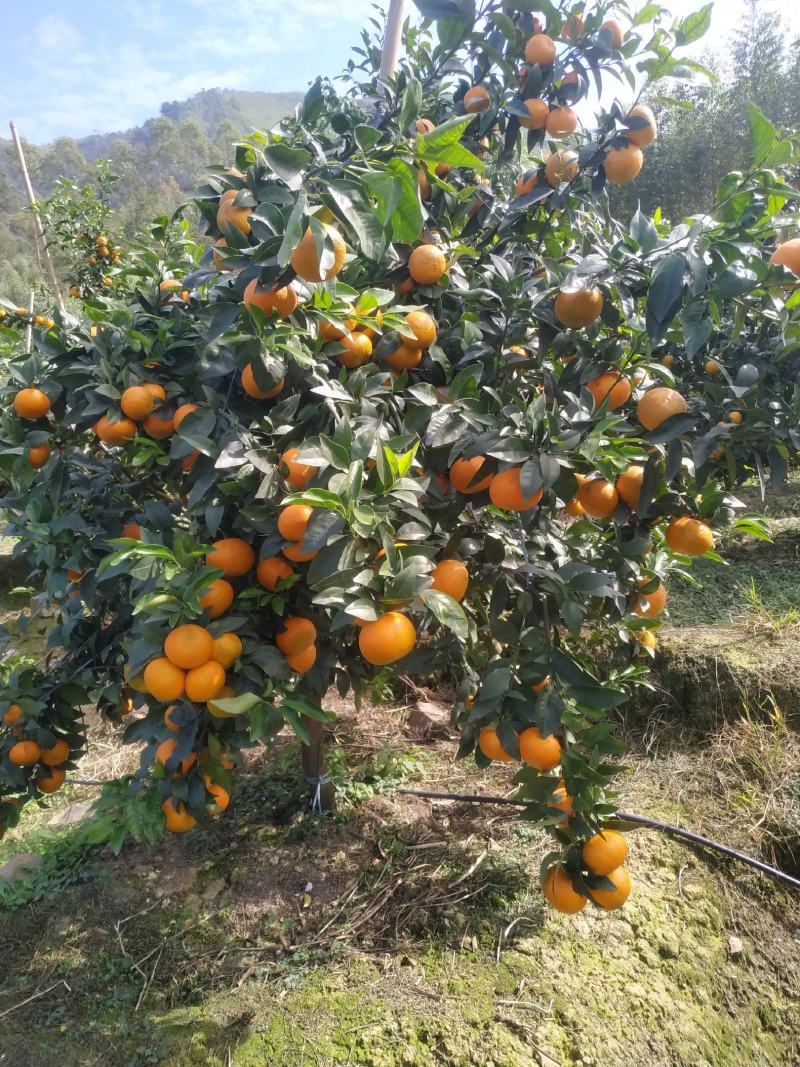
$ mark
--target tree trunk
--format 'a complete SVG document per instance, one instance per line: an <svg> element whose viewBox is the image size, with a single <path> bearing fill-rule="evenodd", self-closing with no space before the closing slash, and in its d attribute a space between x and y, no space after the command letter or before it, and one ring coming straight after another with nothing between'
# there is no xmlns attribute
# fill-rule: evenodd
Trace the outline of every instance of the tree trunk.
<svg viewBox="0 0 800 1067"><path fill-rule="evenodd" d="M308 717L305 721L310 735L309 744L302 744L302 765L304 773L312 792L312 799L316 798L318 789L319 803L319 810L323 812L332 812L336 810L335 792L332 780L324 781L325 773L324 741L325 723ZM317 779L324 779L318 787L316 783Z"/></svg>

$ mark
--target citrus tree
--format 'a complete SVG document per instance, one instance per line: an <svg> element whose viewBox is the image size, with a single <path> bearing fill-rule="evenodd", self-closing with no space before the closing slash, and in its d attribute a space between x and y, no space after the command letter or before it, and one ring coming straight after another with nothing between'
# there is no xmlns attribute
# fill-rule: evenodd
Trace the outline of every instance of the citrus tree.
<svg viewBox="0 0 800 1067"><path fill-rule="evenodd" d="M193 246L161 222L119 267L132 300L104 294L84 303L84 318L39 331L35 354L10 361L1 428L6 513L46 604L58 608L45 663L10 677L0 704L0 822L13 825L24 803L59 785L85 744L80 706L95 702L141 750L140 769L104 792L100 829L119 847L125 835L187 830L223 812L231 798L241 749L291 726L299 737L314 806L327 811L335 800L324 766L325 692L359 693L386 670L452 684L462 756L513 763L526 817L553 829L554 848L541 861L544 893L562 911L620 907L630 890L613 786L624 750L608 714L646 680L671 572L714 550L716 531L731 525L763 537L757 520L737 517L731 486L755 469L779 481L796 446L797 400L772 379L796 343L796 244L782 241L797 193L784 178L797 156L793 140L755 129L754 170L723 189L718 214L671 227L661 219L614 217L607 186L634 180L657 133L651 112L634 101L650 82L689 74L698 65L675 56L709 27L710 7L675 22L661 6L534 4L496 0L418 0L422 23L406 29L406 57L388 86L376 81L380 50L367 34L345 91L317 80L294 117L237 145L234 166L216 168L197 198L206 238ZM625 93L591 117L590 91L605 100L610 86ZM750 350L757 373L747 385L738 381Z"/></svg>

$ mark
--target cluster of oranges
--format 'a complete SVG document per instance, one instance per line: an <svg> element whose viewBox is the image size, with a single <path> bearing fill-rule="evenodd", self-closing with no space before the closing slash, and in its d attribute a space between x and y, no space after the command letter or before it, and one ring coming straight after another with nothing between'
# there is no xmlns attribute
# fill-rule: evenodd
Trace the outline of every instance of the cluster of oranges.
<svg viewBox="0 0 800 1067"><path fill-rule="evenodd" d="M43 390L31 385L19 391L14 398L13 405L15 412L23 419L30 422L37 422L46 418L51 408L51 400ZM52 448L49 442L45 441L31 446L28 450L28 459L32 467L39 470L46 464L52 452Z"/></svg>
<svg viewBox="0 0 800 1067"><path fill-rule="evenodd" d="M49 794L58 791L65 782L66 772L64 765L70 756L70 747L64 739L57 739L51 747L44 749L26 735L24 713L18 704L11 703L3 714L2 723L14 730L17 740L8 753L9 762L21 767L32 768L39 763L41 770L35 779L38 790L42 793Z"/></svg>
<svg viewBox="0 0 800 1067"><path fill-rule="evenodd" d="M55 322L52 318L31 312L26 308L21 306L14 309L13 314L13 321L15 325L30 324L37 326L43 329L50 329L55 326ZM0 323L12 313L3 308L0 308Z"/></svg>

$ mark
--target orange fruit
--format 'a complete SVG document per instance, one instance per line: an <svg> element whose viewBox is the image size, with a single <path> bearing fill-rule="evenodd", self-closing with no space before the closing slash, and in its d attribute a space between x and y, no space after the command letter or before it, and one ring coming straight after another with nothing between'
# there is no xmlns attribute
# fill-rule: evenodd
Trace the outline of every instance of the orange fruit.
<svg viewBox="0 0 800 1067"><path fill-rule="evenodd" d="M51 447L49 443L45 442L41 444L33 446L28 450L28 459L32 467L39 469L45 465L51 454Z"/></svg>
<svg viewBox="0 0 800 1067"><path fill-rule="evenodd" d="M553 797L548 803L548 809L555 809L563 812L566 817L560 822L556 824L559 828L567 827L570 818L574 814L573 803L574 798L567 794L565 787L562 786L554 790Z"/></svg>
<svg viewBox="0 0 800 1067"><path fill-rule="evenodd" d="M546 101L539 98L530 98L523 101L523 105L526 109L528 113L528 118L517 116L520 126L526 129L537 130L545 128L548 119L549 111L549 106Z"/></svg>
<svg viewBox="0 0 800 1067"><path fill-rule="evenodd" d="M541 771L549 770L557 766L561 761L561 744L555 736L543 737L536 726L524 729L519 735L520 758L527 764Z"/></svg>
<svg viewBox="0 0 800 1067"><path fill-rule="evenodd" d="M631 395L631 385L628 379L615 371L608 371L586 383L586 387L593 397L597 408L605 401L608 410L615 410L627 402Z"/></svg>
<svg viewBox="0 0 800 1067"><path fill-rule="evenodd" d="M128 418L121 418L111 422L104 414L95 425L94 429L97 435L103 442L112 446L118 446L129 440L133 439L136 433L136 424Z"/></svg>
<svg viewBox="0 0 800 1067"><path fill-rule="evenodd" d="M417 133L421 134L430 133L435 129L435 125L433 121L427 118L418 118L415 122L415 128Z"/></svg>
<svg viewBox="0 0 800 1067"><path fill-rule="evenodd" d="M58 766L63 763L69 758L70 752L69 746L65 740L59 738L51 748L42 750L39 758L41 762L51 767Z"/></svg>
<svg viewBox="0 0 800 1067"><path fill-rule="evenodd" d="M478 745L483 754L489 759L504 762L512 762L513 758L504 750L494 727L490 726L485 726L480 730L478 740Z"/></svg>
<svg viewBox="0 0 800 1067"><path fill-rule="evenodd" d="M236 696L236 690L231 686L225 684L216 695L214 700L207 702L207 709L210 714L217 718L228 718L235 717L233 713L225 711L215 702L225 699L228 699Z"/></svg>
<svg viewBox="0 0 800 1067"><path fill-rule="evenodd" d="M306 281L313 282L319 282L323 281L322 270L314 236L309 227L305 232L299 243L291 253L290 262L297 275ZM344 266L346 255L346 248L345 243L340 234L330 226L326 226L326 231L332 245L334 259L333 263L326 268L325 280L329 280L338 275Z"/></svg>
<svg viewBox="0 0 800 1067"><path fill-rule="evenodd" d="M173 418L175 431L179 428L183 420L192 412L198 410L198 405L191 403L187 403L178 407Z"/></svg>
<svg viewBox="0 0 800 1067"><path fill-rule="evenodd" d="M539 173L536 169L527 171L517 179L515 187L515 195L519 197L531 192L538 184L539 178Z"/></svg>
<svg viewBox="0 0 800 1067"><path fill-rule="evenodd" d="M243 649L243 643L236 633L228 632L213 640L213 648L211 658L226 669L231 667L236 660L241 656Z"/></svg>
<svg viewBox="0 0 800 1067"><path fill-rule="evenodd" d="M634 509L637 505L644 477L644 467L637 465L633 465L617 477L615 487L621 499Z"/></svg>
<svg viewBox="0 0 800 1067"><path fill-rule="evenodd" d="M39 778L36 783L39 791L46 794L50 794L55 792L63 786L66 777L66 773L62 768L56 767L52 767L49 774Z"/></svg>
<svg viewBox="0 0 800 1067"><path fill-rule="evenodd" d="M778 244L769 261L771 265L781 265L785 267L795 275L800 276L800 238L794 238Z"/></svg>
<svg viewBox="0 0 800 1067"><path fill-rule="evenodd" d="M701 521L684 515L672 521L667 528L665 538L667 544L674 552L692 556L698 556L703 555L714 547L714 537L711 528Z"/></svg>
<svg viewBox="0 0 800 1067"><path fill-rule="evenodd" d="M599 477L585 480L581 485L578 492L578 500L586 513L597 518L608 518L613 514L619 503L619 496L614 484Z"/></svg>
<svg viewBox="0 0 800 1067"><path fill-rule="evenodd" d="M413 281L422 285L432 285L438 283L447 272L447 262L444 254L436 245L424 244L414 249L409 256L408 265L409 272Z"/></svg>
<svg viewBox="0 0 800 1067"><path fill-rule="evenodd" d="M416 644L416 631L412 622L405 615L392 610L373 622L366 623L360 630L358 640L360 651L365 660L374 665L387 665L402 659L412 651Z"/></svg>
<svg viewBox="0 0 800 1067"><path fill-rule="evenodd" d="M577 115L570 107L558 107L550 111L546 120L546 130L548 135L552 138L557 139L565 137L574 132L577 127Z"/></svg>
<svg viewBox="0 0 800 1067"><path fill-rule="evenodd" d="M572 40L574 36L578 37L584 34L585 30L585 23L581 14L573 14L563 23L560 29L560 35L563 40Z"/></svg>
<svg viewBox="0 0 800 1067"><path fill-rule="evenodd" d="M542 691L548 687L551 683L551 678L547 676L539 682L533 684L531 688L534 692L538 693Z"/></svg>
<svg viewBox="0 0 800 1067"><path fill-rule="evenodd" d="M599 888L590 890L592 898L603 910L609 911L618 909L627 901L631 888L630 876L624 867L619 867L606 875L614 884L613 890Z"/></svg>
<svg viewBox="0 0 800 1067"><path fill-rule="evenodd" d="M455 600L460 602L466 594L469 583L469 575L466 566L460 561L452 559L446 559L439 562L432 572L433 583L431 588L449 595Z"/></svg>
<svg viewBox="0 0 800 1067"><path fill-rule="evenodd" d="M281 378L275 387L264 391L257 383L254 374L251 363L248 363L242 371L241 380L242 387L247 394L253 398L258 399L271 399L278 395L283 389L285 384L285 379Z"/></svg>
<svg viewBox="0 0 800 1067"><path fill-rule="evenodd" d="M300 462L296 462L295 458L299 453L298 448L291 448L284 452L280 458L280 470L288 486L295 490L303 490L314 475L317 468Z"/></svg>
<svg viewBox="0 0 800 1067"><path fill-rule="evenodd" d="M423 357L423 350L418 347L409 347L406 343L402 342L398 346L391 354L385 357L385 361L397 371L401 371L407 369L411 369L419 365Z"/></svg>
<svg viewBox="0 0 800 1067"><path fill-rule="evenodd" d="M304 651L316 641L317 633L316 627L310 619L295 616L286 618L283 622L281 631L276 635L276 645L285 656L294 656Z"/></svg>
<svg viewBox="0 0 800 1067"><path fill-rule="evenodd" d="M577 518L585 514L584 508L576 496L565 504L565 511L570 517Z"/></svg>
<svg viewBox="0 0 800 1067"><path fill-rule="evenodd" d="M212 582L208 587L206 591L200 598L199 602L202 609L209 611L209 617L213 620L223 615L233 603L235 594L232 586L224 579L220 578Z"/></svg>
<svg viewBox="0 0 800 1067"><path fill-rule="evenodd" d="M405 324L414 337L404 336L403 344L410 349L427 348L437 340L437 329L435 321L431 315L424 311L412 311L405 316Z"/></svg>
<svg viewBox="0 0 800 1067"><path fill-rule="evenodd" d="M170 832L177 833L184 833L196 826L196 820L189 812L184 803L180 801L176 804L173 798L169 798L162 803L162 811L164 812L166 829Z"/></svg>
<svg viewBox="0 0 800 1067"><path fill-rule="evenodd" d="M197 703L204 703L218 696L225 684L225 668L215 660L210 659L201 665L187 671L185 682L185 691L188 699Z"/></svg>
<svg viewBox="0 0 800 1067"><path fill-rule="evenodd" d="M623 185L635 179L642 169L644 158L641 149L634 144L629 142L623 146L609 150L605 158L604 167L607 179L614 184Z"/></svg>
<svg viewBox="0 0 800 1067"><path fill-rule="evenodd" d="M705 371L710 375L714 375L720 373L721 369L720 364L715 360L711 359L706 362L704 366Z"/></svg>
<svg viewBox="0 0 800 1067"><path fill-rule="evenodd" d="M661 614L667 604L667 591L663 584L659 584L657 588L651 593L637 592L633 598L633 612L639 616L646 618L653 618ZM645 579L643 584L650 584Z"/></svg>
<svg viewBox="0 0 800 1067"><path fill-rule="evenodd" d="M253 212L253 207L233 204L241 190L229 189L221 195L217 212L217 227L224 232L224 225L228 224L244 234L249 234L251 229L249 218Z"/></svg>
<svg viewBox="0 0 800 1067"><path fill-rule="evenodd" d="M160 657L153 660L144 668L144 682L149 693L157 699L165 702L177 700L184 693L185 683L185 673L183 669L176 667L167 657Z"/></svg>
<svg viewBox="0 0 800 1067"><path fill-rule="evenodd" d="M555 315L562 324L572 329L578 329L588 326L599 318L603 308L603 293L597 289L581 289L573 292L560 291L556 298L554 306Z"/></svg>
<svg viewBox="0 0 800 1067"><path fill-rule="evenodd" d="M39 760L41 753L41 749L39 745L32 741L20 741L13 745L8 753L8 758L10 762L18 766L32 766Z"/></svg>
<svg viewBox="0 0 800 1067"><path fill-rule="evenodd" d="M548 157L545 167L545 172L548 183L555 188L565 182L569 182L578 175L579 165L577 153L569 150L563 150L552 154Z"/></svg>
<svg viewBox="0 0 800 1067"><path fill-rule="evenodd" d="M303 552L301 542L293 542L283 547L281 550L284 556L289 560L295 563L302 563L309 562L318 554L318 550Z"/></svg>
<svg viewBox="0 0 800 1067"><path fill-rule="evenodd" d="M288 541L301 542L305 536L310 518L313 512L313 507L303 504L290 504L282 509L278 517L277 524L278 532Z"/></svg>
<svg viewBox="0 0 800 1067"><path fill-rule="evenodd" d="M288 664L294 673L299 674L307 673L313 666L317 657L317 649L315 644L311 644L309 647L298 653L293 655L288 655L285 657Z"/></svg>
<svg viewBox="0 0 800 1067"><path fill-rule="evenodd" d="M348 335L344 335L337 343L343 347L344 351L337 353L335 357L340 364L349 369L353 369L363 366L371 358L373 350L372 340L365 333L356 331Z"/></svg>
<svg viewBox="0 0 800 1067"><path fill-rule="evenodd" d="M132 386L124 390L121 397L120 406L124 414L134 421L141 421L151 413L155 405L156 398L145 386Z"/></svg>
<svg viewBox="0 0 800 1067"><path fill-rule="evenodd" d="M200 455L199 450L194 450L190 455L180 461L183 471L190 472Z"/></svg>
<svg viewBox="0 0 800 1067"><path fill-rule="evenodd" d="M295 572L286 560L276 556L265 558L259 562L256 571L257 580L263 587L271 592L276 592L278 581L289 577Z"/></svg>
<svg viewBox="0 0 800 1067"><path fill-rule="evenodd" d="M637 417L642 425L648 430L653 430L657 428L669 417L676 414L685 413L688 409L685 398L675 390L668 387L656 387L644 393L637 406Z"/></svg>
<svg viewBox="0 0 800 1067"><path fill-rule="evenodd" d="M628 854L628 845L624 835L614 830L605 830L596 834L584 844L582 854L585 865L593 873L599 875L607 875L624 864Z"/></svg>
<svg viewBox="0 0 800 1067"><path fill-rule="evenodd" d="M3 724L10 726L14 725L19 722L23 714L21 709L16 703L11 703L3 714L2 719Z"/></svg>
<svg viewBox="0 0 800 1067"><path fill-rule="evenodd" d="M546 876L542 885L543 892L547 900L557 911L567 914L574 914L580 911L585 905L588 899L573 889L572 879L565 870L555 867L551 867Z"/></svg>
<svg viewBox="0 0 800 1067"><path fill-rule="evenodd" d="M176 667L186 670L198 667L205 663L211 658L214 644L214 639L209 631L203 627L195 624L183 624L173 629L167 636L164 642L164 653L171 663Z"/></svg>
<svg viewBox="0 0 800 1067"><path fill-rule="evenodd" d="M552 38L543 33L536 33L527 40L524 50L524 57L527 63L534 64L544 67L552 65L556 58L556 45Z"/></svg>
<svg viewBox="0 0 800 1067"><path fill-rule="evenodd" d="M451 484L455 490L470 495L478 493L490 487L495 475L488 474L480 478L478 476L487 462L486 457L482 456L477 456L470 459L458 458L451 467L449 474Z"/></svg>
<svg viewBox="0 0 800 1067"><path fill-rule="evenodd" d="M230 252L236 252L235 248L231 249L227 244L227 240L223 237L216 241L212 250L212 259L214 267L219 271L224 272L242 269L236 268L226 262L226 256L220 251L216 249L224 249Z"/></svg>
<svg viewBox="0 0 800 1067"><path fill-rule="evenodd" d="M464 108L467 113L474 114L489 109L492 103L490 93L481 85L472 87L464 94L463 101Z"/></svg>
<svg viewBox="0 0 800 1067"><path fill-rule="evenodd" d="M146 433L157 440L162 440L167 438L173 434L175 429L173 418L167 414L159 412L151 415L143 420L142 426Z"/></svg>
<svg viewBox="0 0 800 1067"><path fill-rule="evenodd" d="M17 414L24 419L32 421L42 418L49 412L51 405L49 398L43 391L37 388L29 387L19 391L14 398L13 405Z"/></svg>
<svg viewBox="0 0 800 1067"><path fill-rule="evenodd" d="M173 719L173 713L178 710L178 705L171 705L165 710L164 717L164 723L171 732L178 733L180 729L180 725Z"/></svg>
<svg viewBox="0 0 800 1067"><path fill-rule="evenodd" d="M607 30L611 33L612 43L612 47L617 50L621 48L624 42L625 36L624 30L620 22L616 19L608 19L602 23L600 30Z"/></svg>
<svg viewBox="0 0 800 1067"><path fill-rule="evenodd" d="M397 295L408 295L414 290L414 280L409 276L404 279L395 285L395 291Z"/></svg>
<svg viewBox="0 0 800 1067"><path fill-rule="evenodd" d="M648 125L625 131L629 142L641 148L647 147L657 138L657 128L654 113L647 105L638 104L629 111L627 119L644 119Z"/></svg>
<svg viewBox="0 0 800 1067"><path fill-rule="evenodd" d="M298 303L297 293L291 286L287 286L257 291L259 286L258 279L253 279L245 289L243 296L243 302L247 308L256 306L268 316L274 313L281 319L286 318L294 312Z"/></svg>
<svg viewBox="0 0 800 1067"><path fill-rule="evenodd" d="M732 410L728 416L728 421L735 424L740 424L743 420L743 416L741 412L737 410Z"/></svg>
<svg viewBox="0 0 800 1067"><path fill-rule="evenodd" d="M255 562L255 554L251 546L241 538L232 537L219 540L212 543L212 550L206 555L206 565L222 570L227 577L241 577L251 570Z"/></svg>
<svg viewBox="0 0 800 1067"><path fill-rule="evenodd" d="M521 486L520 477L521 467L513 467L499 473L494 477L489 488L489 493L493 504L507 511L525 511L530 510L536 506L543 497L543 487L538 488L529 498L524 496Z"/></svg>
<svg viewBox="0 0 800 1067"><path fill-rule="evenodd" d="M127 523L122 530L122 536L131 539L141 540L141 526L137 523Z"/></svg>

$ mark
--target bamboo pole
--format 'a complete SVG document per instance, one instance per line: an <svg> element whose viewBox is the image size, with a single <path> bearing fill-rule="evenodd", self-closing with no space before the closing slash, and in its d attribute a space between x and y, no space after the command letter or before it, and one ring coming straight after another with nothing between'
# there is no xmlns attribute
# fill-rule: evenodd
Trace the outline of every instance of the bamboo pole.
<svg viewBox="0 0 800 1067"><path fill-rule="evenodd" d="M29 295L28 309L29 313L29 319L26 327L25 340L26 353L30 354L32 350L32 340L33 336L32 331L32 321L34 312L35 300L35 294L32 290Z"/></svg>
<svg viewBox="0 0 800 1067"><path fill-rule="evenodd" d="M405 0L390 0L390 4L385 31L379 75L379 82L387 84L395 72L398 64L401 39Z"/></svg>
<svg viewBox="0 0 800 1067"><path fill-rule="evenodd" d="M33 214L35 238L48 283L50 289L59 312L63 316L66 311L62 294L45 236L41 220L38 214L34 209ZM9 124L24 182L30 206L34 208L36 204L36 199L29 176L23 148L15 123L12 120Z"/></svg>

